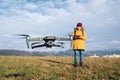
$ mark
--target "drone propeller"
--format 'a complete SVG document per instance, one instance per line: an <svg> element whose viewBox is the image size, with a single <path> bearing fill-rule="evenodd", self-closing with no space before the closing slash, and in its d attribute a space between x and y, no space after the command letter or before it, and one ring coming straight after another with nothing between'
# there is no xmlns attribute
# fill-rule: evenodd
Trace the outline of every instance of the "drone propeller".
<svg viewBox="0 0 120 80"><path fill-rule="evenodd" d="M30 36L29 35L23 34L16 34L14 35L21 36L20 40L21 39L26 39L27 48L31 48L29 46L28 40L29 42Z"/></svg>
<svg viewBox="0 0 120 80"><path fill-rule="evenodd" d="M18 36L29 37L29 35L23 34L14 34Z"/></svg>

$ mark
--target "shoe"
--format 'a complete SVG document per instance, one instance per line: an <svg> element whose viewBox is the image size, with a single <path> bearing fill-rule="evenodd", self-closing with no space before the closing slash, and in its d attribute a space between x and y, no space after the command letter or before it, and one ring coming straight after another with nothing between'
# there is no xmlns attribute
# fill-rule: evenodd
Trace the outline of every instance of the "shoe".
<svg viewBox="0 0 120 80"><path fill-rule="evenodd" d="M79 62L81 63L78 65L83 66L83 62Z"/></svg>
<svg viewBox="0 0 120 80"><path fill-rule="evenodd" d="M76 61L73 65L75 67L79 66L78 65Z"/></svg>

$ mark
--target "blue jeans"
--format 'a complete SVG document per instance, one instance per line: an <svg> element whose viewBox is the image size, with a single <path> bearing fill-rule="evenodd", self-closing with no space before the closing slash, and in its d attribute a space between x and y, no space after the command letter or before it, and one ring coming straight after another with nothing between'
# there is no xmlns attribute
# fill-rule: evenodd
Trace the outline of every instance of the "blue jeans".
<svg viewBox="0 0 120 80"><path fill-rule="evenodd" d="M77 63L78 63L78 55L80 59L80 63L83 62L83 57L82 50L74 50L74 62Z"/></svg>

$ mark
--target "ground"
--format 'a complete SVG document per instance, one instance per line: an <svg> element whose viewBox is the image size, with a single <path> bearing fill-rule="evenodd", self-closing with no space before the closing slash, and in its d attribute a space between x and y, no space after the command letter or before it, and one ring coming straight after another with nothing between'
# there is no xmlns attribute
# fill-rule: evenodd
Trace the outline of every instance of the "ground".
<svg viewBox="0 0 120 80"><path fill-rule="evenodd" d="M36 56L37 57L29 56L0 56L0 80L120 80L120 58L90 58L88 57L84 58L84 64L81 68L80 66L75 68L73 65L73 57L66 56L62 57L58 56L46 56L42 57Z"/></svg>

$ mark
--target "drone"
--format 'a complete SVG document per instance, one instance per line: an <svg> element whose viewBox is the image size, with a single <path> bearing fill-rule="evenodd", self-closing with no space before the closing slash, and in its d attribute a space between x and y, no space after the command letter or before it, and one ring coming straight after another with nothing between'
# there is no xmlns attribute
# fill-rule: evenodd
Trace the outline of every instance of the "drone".
<svg viewBox="0 0 120 80"><path fill-rule="evenodd" d="M59 47L64 48L64 44L63 41L71 41L71 36L67 37L69 38L65 37L60 37L52 36L38 37L32 38L28 35L24 34L16 34L17 36L21 36L22 38L26 40L26 42L27 48L31 48L32 49L42 47L50 48L55 47ZM30 45L31 45L31 46L30 47Z"/></svg>

